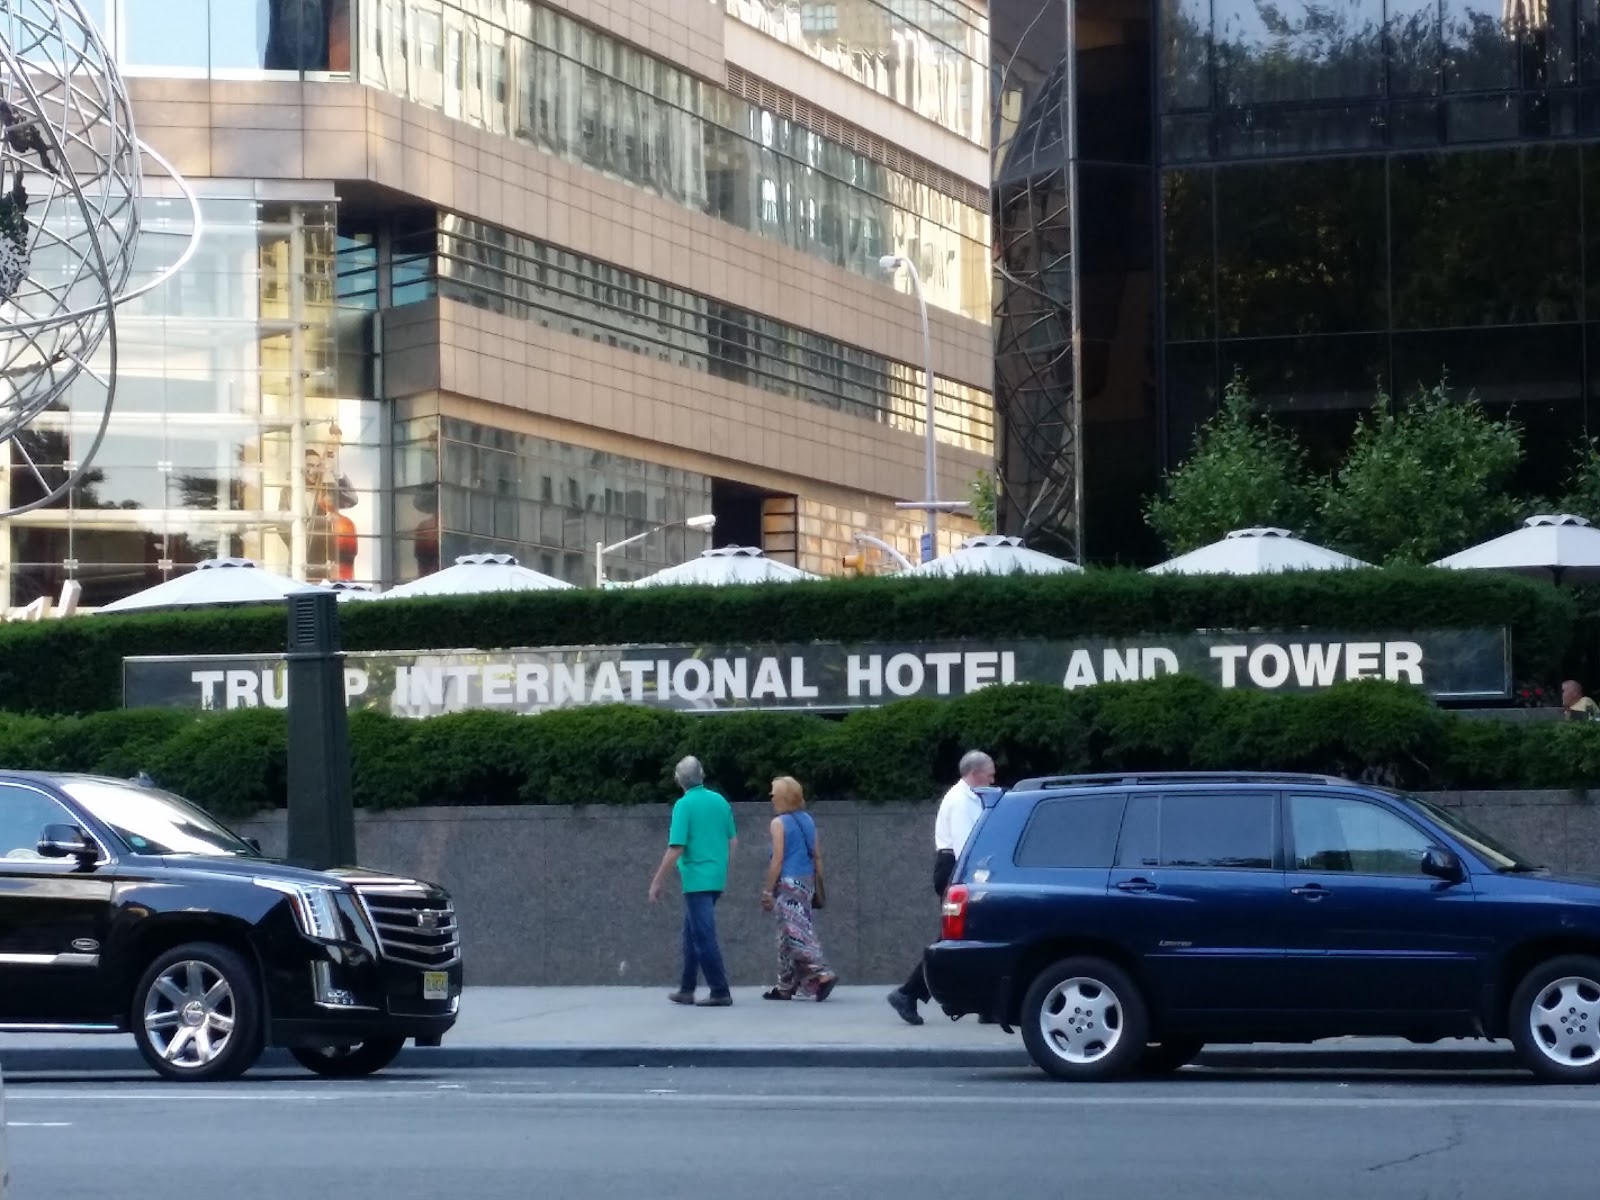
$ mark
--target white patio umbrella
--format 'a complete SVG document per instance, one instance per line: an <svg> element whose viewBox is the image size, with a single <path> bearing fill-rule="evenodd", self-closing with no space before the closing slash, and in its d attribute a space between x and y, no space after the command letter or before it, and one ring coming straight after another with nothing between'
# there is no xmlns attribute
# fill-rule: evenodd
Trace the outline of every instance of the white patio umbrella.
<svg viewBox="0 0 1600 1200"><path fill-rule="evenodd" d="M714 586L793 582L814 580L820 577L766 557L759 548L728 546L705 550L695 559L660 571L625 586L634 587L680 585L703 585Z"/></svg>
<svg viewBox="0 0 1600 1200"><path fill-rule="evenodd" d="M1026 548L1019 537L992 535L981 535L965 539L958 550L900 573L901 577L916 576L925 577L973 574L1046 574L1082 572L1078 564Z"/></svg>
<svg viewBox="0 0 1600 1200"><path fill-rule="evenodd" d="M254 561L244 558L219 558L201 561L196 568L139 592L98 608L97 613L121 612L198 606L267 603L280 601L292 594L317 590L314 586L263 569Z"/></svg>
<svg viewBox="0 0 1600 1200"><path fill-rule="evenodd" d="M321 588L335 592L337 601L341 603L349 601L360 601L376 599L380 593L369 585L345 581L330 581L324 580L317 585Z"/></svg>
<svg viewBox="0 0 1600 1200"><path fill-rule="evenodd" d="M568 589L574 585L521 566L515 557L505 554L475 554L458 557L453 566L393 588L372 598L379 600L426 596L471 595L511 591L535 591Z"/></svg>
<svg viewBox="0 0 1600 1200"><path fill-rule="evenodd" d="M1260 527L1232 531L1220 540L1149 568L1149 573L1214 574L1242 575L1305 570L1332 570L1370 566L1365 562L1295 537L1286 528Z"/></svg>
<svg viewBox="0 0 1600 1200"><path fill-rule="evenodd" d="M1542 514L1525 519L1522 528L1438 560L1433 566L1455 569L1500 569L1543 578L1551 578L1556 582L1600 579L1600 531L1583 517L1570 514Z"/></svg>

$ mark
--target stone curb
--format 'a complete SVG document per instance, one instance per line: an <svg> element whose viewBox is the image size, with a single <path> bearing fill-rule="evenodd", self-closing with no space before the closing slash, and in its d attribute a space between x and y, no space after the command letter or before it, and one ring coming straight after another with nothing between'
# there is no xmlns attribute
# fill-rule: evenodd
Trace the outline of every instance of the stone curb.
<svg viewBox="0 0 1600 1200"><path fill-rule="evenodd" d="M408 1048L396 1061L395 1068L424 1071L590 1068L945 1069L1009 1070L1033 1068L1020 1043L1014 1041L991 1048L926 1049L902 1046L857 1046L591 1047L465 1046L428 1049ZM1518 1064L1510 1050L1494 1045L1470 1049L1454 1046L1377 1050L1335 1045L1224 1047L1201 1054L1196 1065L1217 1070L1516 1071ZM0 1066L8 1077L35 1074L148 1074L148 1067L133 1048L48 1048L18 1049L0 1054ZM272 1050L263 1055L258 1068L302 1070L285 1051Z"/></svg>

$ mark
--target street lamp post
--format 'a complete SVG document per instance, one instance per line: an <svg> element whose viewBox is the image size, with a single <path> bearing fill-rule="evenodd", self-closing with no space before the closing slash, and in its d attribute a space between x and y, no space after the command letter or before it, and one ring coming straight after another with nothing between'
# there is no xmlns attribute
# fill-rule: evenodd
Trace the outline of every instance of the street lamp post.
<svg viewBox="0 0 1600 1200"><path fill-rule="evenodd" d="M698 531L709 531L715 526L716 518L711 513L690 517L684 520L669 522L655 526L643 532L610 545L600 542L596 542L595 559L595 587L603 587L605 583L603 560L605 555L665 530L681 526Z"/></svg>
<svg viewBox="0 0 1600 1200"><path fill-rule="evenodd" d="M926 401L925 484L925 529L921 560L926 563L938 556L936 542L938 493L935 425L936 419L934 369L931 347L931 333L927 306L922 282L914 263L904 255L886 255L879 259L880 268L890 276L902 266L907 270L918 303L922 330Z"/></svg>

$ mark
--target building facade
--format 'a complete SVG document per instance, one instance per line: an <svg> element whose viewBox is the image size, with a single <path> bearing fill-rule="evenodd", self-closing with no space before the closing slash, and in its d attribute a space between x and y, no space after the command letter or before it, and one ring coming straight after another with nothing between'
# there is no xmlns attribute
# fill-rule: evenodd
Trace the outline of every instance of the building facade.
<svg viewBox="0 0 1600 1200"><path fill-rule="evenodd" d="M1097 560L1150 561L1161 552L1141 520L1142 501L1186 454L1228 380L1238 371L1263 407L1305 439L1318 466L1336 462L1360 414L1383 396L1392 404L1443 381L1524 425L1530 486L1557 487L1576 439L1594 431L1600 412L1600 27L1584 6L1485 0L1349 0L1265 5L1242 1L996 0L992 14L996 126L997 388L1006 527Z"/></svg>
<svg viewBox="0 0 1600 1200"><path fill-rule="evenodd" d="M811 571L837 573L858 531L886 539L915 558L922 517L894 503L923 496L924 360L919 310L905 275L885 276L878 259L903 254L919 268L930 316L941 494L958 499L993 458L987 13L967 0L87 0L129 82L140 134L181 170L202 198L199 254L176 279L122 309L118 405L92 469L61 503L7 520L0 565L13 606L82 582L85 606L104 604L219 555L243 555L295 576L392 586L479 551L508 552L530 567L583 584L593 579L595 547L669 525L605 561L610 579L632 579L718 544L753 545ZM13 505L63 479L96 432L98 396L44 414L0 465ZM183 233L187 206L155 183L146 198L146 231ZM179 239L149 236L140 269L156 271ZM672 524L709 511L718 521L710 535ZM960 519L941 522L945 547L975 528Z"/></svg>

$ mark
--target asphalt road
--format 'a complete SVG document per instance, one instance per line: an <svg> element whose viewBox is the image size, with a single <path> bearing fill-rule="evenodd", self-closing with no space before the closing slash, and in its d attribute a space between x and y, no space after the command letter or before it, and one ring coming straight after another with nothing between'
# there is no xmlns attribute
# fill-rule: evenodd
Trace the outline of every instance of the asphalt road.
<svg viewBox="0 0 1600 1200"><path fill-rule="evenodd" d="M350 1200L409 1198L608 1200L753 1200L774 1195L916 1200L1137 1195L1214 1200L1290 1195L1295 1200L1474 1200L1530 1194L1592 1194L1596 1165L1592 1131L1600 1114L1600 1090L1536 1087L1518 1076L1222 1075L1191 1070L1164 1082L1067 1089L1024 1072L664 1070L601 1069L582 1071L390 1075L352 1085L281 1074L220 1087L165 1086L138 1078L112 1081L7 1081L14 1200L170 1200L174 1194L265 1200L308 1194Z"/></svg>

